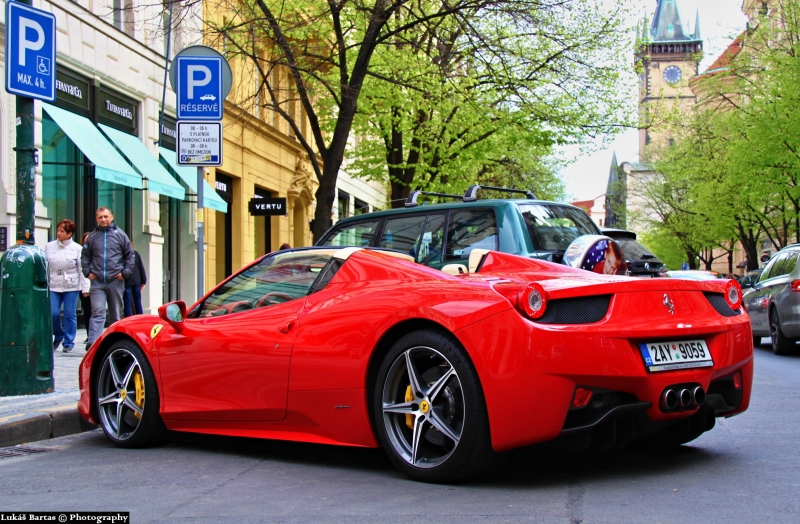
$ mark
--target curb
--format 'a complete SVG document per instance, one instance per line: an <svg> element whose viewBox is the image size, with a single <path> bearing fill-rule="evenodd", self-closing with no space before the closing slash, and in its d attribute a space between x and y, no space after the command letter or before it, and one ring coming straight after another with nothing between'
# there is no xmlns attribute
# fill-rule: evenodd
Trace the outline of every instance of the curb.
<svg viewBox="0 0 800 524"><path fill-rule="evenodd" d="M18 420L10 421L0 425L0 447L5 447L70 435L93 430L100 427L89 423L80 417L77 407L63 410L46 413L19 414L23 417Z"/></svg>

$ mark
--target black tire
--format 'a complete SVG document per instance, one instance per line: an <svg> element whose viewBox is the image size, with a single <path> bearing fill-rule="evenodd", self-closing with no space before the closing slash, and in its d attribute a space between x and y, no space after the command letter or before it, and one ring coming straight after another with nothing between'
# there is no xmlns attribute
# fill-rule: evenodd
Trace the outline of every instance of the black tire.
<svg viewBox="0 0 800 524"><path fill-rule="evenodd" d="M99 368L93 386L94 393L93 398L100 425L108 438L118 446L125 448L136 448L160 443L168 433L159 414L160 401L158 387L151 367L148 360L140 348L133 341L123 340L113 344L99 359Z"/></svg>
<svg viewBox="0 0 800 524"><path fill-rule="evenodd" d="M780 326L780 320L777 308L773 307L770 311L770 319L769 323L770 327L770 335L773 353L777 355L787 355L792 353L795 348L795 341L785 336Z"/></svg>
<svg viewBox="0 0 800 524"><path fill-rule="evenodd" d="M373 413L379 439L390 459L400 471L412 479L425 482L449 482L471 478L486 472L497 465L503 457L492 450L487 410L478 376L464 349L453 339L440 332L429 330L420 330L404 336L395 343L384 358L377 374L373 395ZM421 391L414 392L408 361L415 370L417 386Z"/></svg>

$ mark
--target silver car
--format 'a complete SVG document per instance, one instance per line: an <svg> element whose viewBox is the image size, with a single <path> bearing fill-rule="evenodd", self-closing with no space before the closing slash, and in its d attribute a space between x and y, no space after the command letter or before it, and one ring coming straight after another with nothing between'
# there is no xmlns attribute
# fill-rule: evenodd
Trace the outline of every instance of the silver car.
<svg viewBox="0 0 800 524"><path fill-rule="evenodd" d="M770 336L773 352L779 355L791 354L796 349L796 342L800 337L800 267L797 263L800 255L800 244L785 247L770 260L751 289L743 297L744 306L750 318L754 341L754 345L759 345L762 336Z"/></svg>

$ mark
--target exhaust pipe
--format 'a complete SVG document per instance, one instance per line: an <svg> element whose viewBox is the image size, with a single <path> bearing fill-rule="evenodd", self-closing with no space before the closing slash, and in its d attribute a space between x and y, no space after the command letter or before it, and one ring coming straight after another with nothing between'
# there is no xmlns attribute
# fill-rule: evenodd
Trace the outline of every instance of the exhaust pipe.
<svg viewBox="0 0 800 524"><path fill-rule="evenodd" d="M663 411L671 411L675 409L678 405L679 400L678 395L676 391L672 389L667 389L663 391L661 398L661 407Z"/></svg>
<svg viewBox="0 0 800 524"><path fill-rule="evenodd" d="M688 407L692 402L693 397L692 392L687 389L682 389L679 393L679 402L681 407Z"/></svg>
<svg viewBox="0 0 800 524"><path fill-rule="evenodd" d="M692 405L697 407L702 406L705 400L706 394L702 387L698 386L693 389L692 394L693 400Z"/></svg>

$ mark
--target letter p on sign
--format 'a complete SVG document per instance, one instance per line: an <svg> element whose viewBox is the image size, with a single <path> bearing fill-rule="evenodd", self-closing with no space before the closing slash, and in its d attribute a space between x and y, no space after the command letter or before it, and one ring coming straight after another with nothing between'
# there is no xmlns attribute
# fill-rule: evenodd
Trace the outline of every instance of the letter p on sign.
<svg viewBox="0 0 800 524"><path fill-rule="evenodd" d="M195 87L202 87L207 85L210 83L212 76L211 70L207 67L203 65L188 65L187 68L188 79L187 84L187 99L194 99L194 93ZM202 73L203 78L199 79L197 73Z"/></svg>

